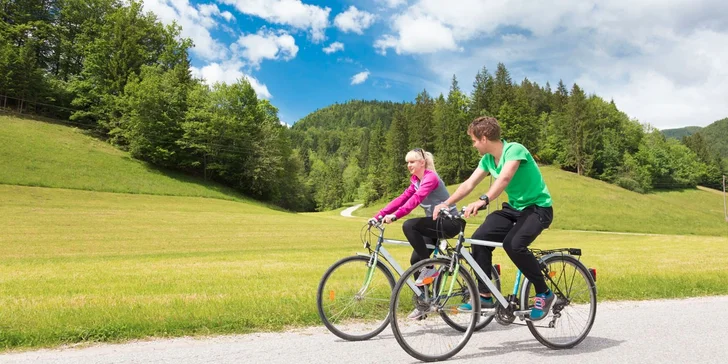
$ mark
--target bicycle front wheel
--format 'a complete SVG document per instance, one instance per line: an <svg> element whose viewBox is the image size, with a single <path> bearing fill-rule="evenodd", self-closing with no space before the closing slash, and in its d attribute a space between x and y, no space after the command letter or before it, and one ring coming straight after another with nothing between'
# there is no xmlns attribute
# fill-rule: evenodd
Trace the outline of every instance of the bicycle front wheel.
<svg viewBox="0 0 728 364"><path fill-rule="evenodd" d="M480 301L476 300L476 308L469 312L461 312L456 308L463 303L463 296L472 297L476 296L478 291L472 277L462 266L455 272L448 272L451 260L446 258L439 258L420 261L408 269L400 278L393 291L390 309L392 317L391 325L394 336L402 348L413 357L423 361L435 361L447 359L458 353L466 344L474 331L478 319ZM419 275L425 275L429 278L418 281ZM454 328L453 324L466 329L462 331ZM442 320L445 316L449 321Z"/></svg>
<svg viewBox="0 0 728 364"><path fill-rule="evenodd" d="M390 323L389 306L392 289L395 283L392 274L381 261L371 269L368 265L370 257L366 256L351 256L342 259L333 264L324 274L318 287L316 299L318 313L325 326L335 335L345 340L352 341L367 340L379 334Z"/></svg>
<svg viewBox="0 0 728 364"><path fill-rule="evenodd" d="M485 310L481 307L478 318L478 321L475 326L475 332L479 331L485 328L494 318L495 309ZM457 321L452 320L448 317L448 313L443 311L441 314L443 320L456 330L464 332L467 328L467 327L459 325ZM495 266L491 266L491 280L494 284L500 293L501 288L500 277ZM471 297L467 293L467 288L459 286L461 303L472 303ZM475 272L471 267L469 270L473 277L476 276Z"/></svg>
<svg viewBox="0 0 728 364"><path fill-rule="evenodd" d="M572 256L564 255L555 255L546 258L542 265L546 265L543 271L546 277L546 283L556 297L546 317L538 321L528 321L527 324L530 331L539 342L552 349L564 349L573 347L585 339L594 323L597 305L597 295L596 286L592 276L584 265ZM523 286L521 307L532 309L534 300L535 292L533 284L529 281Z"/></svg>

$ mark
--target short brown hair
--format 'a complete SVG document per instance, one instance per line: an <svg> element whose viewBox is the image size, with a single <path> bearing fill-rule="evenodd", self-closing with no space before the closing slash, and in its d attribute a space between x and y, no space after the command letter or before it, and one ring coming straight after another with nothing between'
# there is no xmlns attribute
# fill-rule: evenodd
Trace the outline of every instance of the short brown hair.
<svg viewBox="0 0 728 364"><path fill-rule="evenodd" d="M501 130L499 123L495 117L486 116L482 116L477 118L472 121L468 128L468 134L472 134L475 138L480 139L485 136L488 140L492 141L496 141L500 140L500 136Z"/></svg>

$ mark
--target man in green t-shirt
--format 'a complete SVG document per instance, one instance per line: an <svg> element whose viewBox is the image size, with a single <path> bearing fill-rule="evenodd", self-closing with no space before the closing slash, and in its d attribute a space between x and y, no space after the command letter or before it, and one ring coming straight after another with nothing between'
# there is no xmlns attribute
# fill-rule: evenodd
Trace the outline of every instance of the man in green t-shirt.
<svg viewBox="0 0 728 364"><path fill-rule="evenodd" d="M500 138L501 131L498 121L492 117L478 117L469 125L468 132L474 146L482 156L478 166L469 178L443 203L435 207L433 219L436 219L441 207L445 207L455 204L471 192L489 173L496 179L488 191L475 202L469 204L465 209L465 218L477 215L478 210L485 207L505 190L508 195L508 202L503 204L503 208L490 214L472 236L473 239L503 242L503 248L519 270L534 284L536 295L530 317L534 321L546 316L555 297L546 284L538 262L528 247L544 229L549 227L553 218L552 200L538 166L529 151L521 144L508 142ZM474 258L489 278L492 264L492 252L494 248L475 245L472 248ZM481 303L481 307L490 308L496 306L486 285L478 278ZM459 309L466 311L473 310L470 303L462 305Z"/></svg>

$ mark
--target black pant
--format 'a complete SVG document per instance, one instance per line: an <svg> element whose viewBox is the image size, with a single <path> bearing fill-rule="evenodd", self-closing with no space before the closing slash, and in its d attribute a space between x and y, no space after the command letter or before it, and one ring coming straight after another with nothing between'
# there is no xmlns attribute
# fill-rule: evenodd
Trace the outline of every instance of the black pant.
<svg viewBox="0 0 728 364"><path fill-rule="evenodd" d="M553 219L553 209L549 207L530 206L521 211L516 210L505 202L502 209L489 214L484 222L475 232L472 237L473 239L503 242L503 248L517 267L529 281L533 283L537 293L545 293L548 289L536 258L527 248L545 228L549 227ZM493 247L472 245L473 257L490 279L491 277L492 255ZM489 293L488 287L479 278L479 292L484 293Z"/></svg>
<svg viewBox="0 0 728 364"><path fill-rule="evenodd" d="M439 238L451 238L460 233L460 223L452 220L446 219L433 220L432 217L423 217L421 218L413 218L408 220L403 223L403 231L409 242L414 249L411 256L410 262L412 265L422 260L429 258L433 250L426 247L426 244L436 245Z"/></svg>

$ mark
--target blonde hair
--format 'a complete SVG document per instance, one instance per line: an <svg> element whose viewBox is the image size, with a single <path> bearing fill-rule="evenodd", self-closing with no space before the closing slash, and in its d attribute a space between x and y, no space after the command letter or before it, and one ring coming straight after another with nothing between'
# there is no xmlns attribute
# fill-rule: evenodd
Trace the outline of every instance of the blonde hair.
<svg viewBox="0 0 728 364"><path fill-rule="evenodd" d="M419 148L415 148L406 154L405 159L412 158L415 160L425 160L425 169L429 170L436 173L434 162L434 158L433 153L427 152L423 149ZM424 159L423 157L424 154Z"/></svg>

